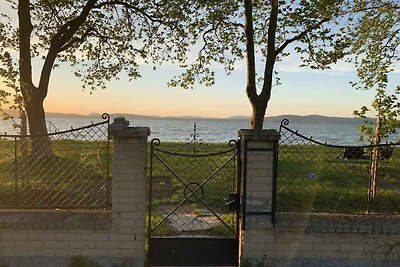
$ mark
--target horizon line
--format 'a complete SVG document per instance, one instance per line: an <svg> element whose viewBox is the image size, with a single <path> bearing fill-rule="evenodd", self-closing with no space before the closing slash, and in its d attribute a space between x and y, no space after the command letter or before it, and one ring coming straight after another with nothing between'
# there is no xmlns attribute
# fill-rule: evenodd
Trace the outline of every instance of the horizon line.
<svg viewBox="0 0 400 267"><path fill-rule="evenodd" d="M104 112L110 115L114 115L137 116L146 117L169 118L179 118L188 119L192 118L205 119L236 119L234 118L243 119L249 119L252 117L248 115L233 115L225 117L212 117L192 115L172 115L168 116L156 115L150 115L133 113L117 112L110 112L112 113ZM315 116L331 118L355 119L359 119L361 118L336 115L327 115L317 114L304 114L303 115L297 114L284 114L265 116L264 119L276 117L288 116L307 117ZM85 114L77 113L62 112L46 111L45 114L50 116L53 115L69 116L92 117L101 116L103 113L94 112ZM8 111L14 112L18 112L15 110L5 109L6 113Z"/></svg>

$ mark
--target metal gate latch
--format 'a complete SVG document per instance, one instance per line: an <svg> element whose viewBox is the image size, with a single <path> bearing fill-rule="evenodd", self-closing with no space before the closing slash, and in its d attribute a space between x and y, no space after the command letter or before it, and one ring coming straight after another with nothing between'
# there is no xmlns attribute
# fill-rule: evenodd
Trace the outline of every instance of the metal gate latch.
<svg viewBox="0 0 400 267"><path fill-rule="evenodd" d="M240 195L238 193L234 192L228 194L228 202L226 202L226 206L227 204L228 206L229 211L239 211L240 207Z"/></svg>

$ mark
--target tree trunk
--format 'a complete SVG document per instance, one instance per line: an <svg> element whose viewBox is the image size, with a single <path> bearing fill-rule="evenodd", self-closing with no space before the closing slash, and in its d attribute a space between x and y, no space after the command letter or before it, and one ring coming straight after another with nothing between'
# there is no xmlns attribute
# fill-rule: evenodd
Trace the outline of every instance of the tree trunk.
<svg viewBox="0 0 400 267"><path fill-rule="evenodd" d="M253 17L253 0L244 0L245 16L246 53L246 62L247 78L246 93L253 109L251 121L251 128L254 129L259 130L263 129L264 118L267 106L271 96L274 64L275 64L277 53L275 49L276 35L278 11L278 6L279 2L276 0L271 0L271 8L268 29L267 52L264 74L264 82L262 90L260 94L257 93L256 76L256 70L254 34Z"/></svg>
<svg viewBox="0 0 400 267"><path fill-rule="evenodd" d="M255 103L252 103L253 111L252 110L251 124L251 128L254 129L260 130L263 129L263 124L266 110L266 106Z"/></svg>
<svg viewBox="0 0 400 267"><path fill-rule="evenodd" d="M45 119L45 114L43 106L43 99L38 97L33 94L29 102L27 103L26 108L29 124L30 135L34 135L31 138L32 147L31 150L31 158L37 159L40 158L47 158L53 155L50 143L49 135L48 137L47 133L47 129Z"/></svg>
<svg viewBox="0 0 400 267"><path fill-rule="evenodd" d="M18 7L19 29L19 52L20 58L19 62L20 82L21 91L24 101L25 110L26 110L29 122L30 135L42 135L40 136L32 137L32 142L31 157L37 159L51 156L52 152L45 122L45 115L43 107L43 101L46 96L48 83L38 88L33 85L32 78L31 51L31 34L33 29L31 21L30 8L30 0L18 0ZM49 76L50 75L46 73L45 78ZM43 79L46 83L49 80ZM49 69L51 65L47 64ZM50 59L54 62L53 58Z"/></svg>
<svg viewBox="0 0 400 267"><path fill-rule="evenodd" d="M377 187L377 183L378 165L379 147L374 147L371 154L370 169L370 184L369 193L370 197L374 198L376 194Z"/></svg>
<svg viewBox="0 0 400 267"><path fill-rule="evenodd" d="M381 128L381 123L380 114L378 113L376 121L375 134L374 141L373 139L373 144L376 145L372 150L371 154L370 167L370 182L369 193L369 197L373 198L376 196L377 186L378 167L379 157L379 150L380 150L378 146L380 144L381 138L381 132L380 134Z"/></svg>
<svg viewBox="0 0 400 267"><path fill-rule="evenodd" d="M21 128L20 127L21 142L20 146L21 158L21 175L23 183L23 190L24 194L26 194L28 190L29 184L29 175L28 175L30 163L28 151L28 143L27 136L28 132L27 127L27 119L26 114L24 110L20 110Z"/></svg>

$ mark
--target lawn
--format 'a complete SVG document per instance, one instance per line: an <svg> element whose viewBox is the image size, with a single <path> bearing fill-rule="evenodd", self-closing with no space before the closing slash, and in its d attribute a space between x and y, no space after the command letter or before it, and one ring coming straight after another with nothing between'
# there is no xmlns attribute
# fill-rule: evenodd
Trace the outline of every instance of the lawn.
<svg viewBox="0 0 400 267"><path fill-rule="evenodd" d="M369 177L369 159L349 159L343 158L344 149L313 144L293 145L281 145L279 151L277 201L278 211L330 212L359 214L372 213L400 213L400 148L395 148L391 159L379 160L377 196L368 200Z"/></svg>
<svg viewBox="0 0 400 267"><path fill-rule="evenodd" d="M0 207L38 207L42 208L47 207L80 207L84 208L97 207L103 207L107 206L107 192L108 188L107 173L107 141L84 141L62 140L52 140L51 145L54 155L51 157L39 159L24 157L21 152L21 141L17 139L16 144L14 138L2 138L0 141L0 182L2 186L0 188ZM29 155L30 148L28 146L27 151Z"/></svg>
<svg viewBox="0 0 400 267"><path fill-rule="evenodd" d="M395 148L391 158L379 161L378 185L377 196L368 202L369 170L369 160L343 158L343 149L310 144L292 145L281 144L279 148L277 202L277 211L297 211L354 213L358 214L373 213L400 213L400 148ZM18 142L15 148L14 138L1 138L0 143L0 207L107 207L107 192L110 182L107 178L107 141L90 141L52 140L52 146L55 156L44 160L30 162L22 158ZM185 157L162 151L173 151L183 154L193 154L193 146L183 143L166 143L162 142L153 156L153 184L152 191L154 216L153 227L185 199L184 192L185 187L188 198L177 210L181 214L197 214L204 221L194 221L201 233L218 232L221 224L214 223L211 218L217 215L229 226L233 227L235 219L225 204L229 192L236 191L236 175L237 163L232 157L236 151L200 157ZM197 144L196 149L198 154L234 149L227 144ZM207 181L195 193L190 195L203 181ZM148 149L148 167L150 164L150 143ZM111 178L111 158L110 154L109 174ZM16 152L17 161L13 160Z"/></svg>

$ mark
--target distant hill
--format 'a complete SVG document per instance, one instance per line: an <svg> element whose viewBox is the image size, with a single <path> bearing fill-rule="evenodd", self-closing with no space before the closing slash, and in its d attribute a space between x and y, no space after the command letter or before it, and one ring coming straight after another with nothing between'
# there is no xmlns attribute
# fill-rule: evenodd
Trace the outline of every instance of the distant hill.
<svg viewBox="0 0 400 267"><path fill-rule="evenodd" d="M334 117L318 115L307 115L303 116L297 115L281 115L277 116L265 117L265 122L272 122L279 123L284 119L288 119L292 123L326 123L349 124L356 124L362 121L358 118ZM111 118L120 117L122 116L132 120L137 119L167 119L198 120L244 120L249 121L251 117L247 116L233 116L226 118L212 118L197 116L168 116L164 117L160 116L151 116L134 114L110 113ZM101 114L97 113L91 113L86 115L71 113L65 113L47 112L45 116L50 117L73 118L101 118ZM18 116L18 112L14 110L6 110L7 113L13 116ZM372 118L368 118L372 121L375 120Z"/></svg>
<svg viewBox="0 0 400 267"><path fill-rule="evenodd" d="M275 116L267 117L263 120L266 122L274 122L278 123L282 121L283 119L287 119L292 123L323 123L321 124L327 123L350 124L360 123L361 119L357 118L345 117L334 117L318 115L306 115L302 116L298 115L278 115L280 116ZM250 116L233 116L228 118L228 119L237 120L250 120ZM368 120L374 121L373 117Z"/></svg>
<svg viewBox="0 0 400 267"><path fill-rule="evenodd" d="M294 115L279 115L281 116L276 116L264 119L266 120L264 121L275 122L279 122L283 120L283 119L287 119L292 123L320 123L322 124L327 123L348 124L353 124L360 123L362 120L359 118L333 117L318 115L308 115L304 116ZM372 118L367 118L373 122L375 120Z"/></svg>
<svg viewBox="0 0 400 267"><path fill-rule="evenodd" d="M71 113L64 113L50 112L46 112L46 116L49 117L56 117L75 118L81 118L86 117L84 118L91 117L95 118L97 117L101 117L101 114L93 113L86 115ZM19 116L19 112L15 110L5 110L6 113L12 116L17 117ZM1 118L1 114L0 116Z"/></svg>

